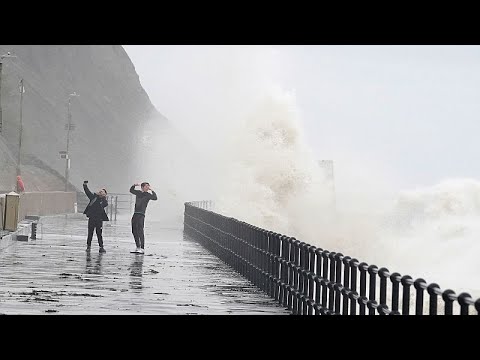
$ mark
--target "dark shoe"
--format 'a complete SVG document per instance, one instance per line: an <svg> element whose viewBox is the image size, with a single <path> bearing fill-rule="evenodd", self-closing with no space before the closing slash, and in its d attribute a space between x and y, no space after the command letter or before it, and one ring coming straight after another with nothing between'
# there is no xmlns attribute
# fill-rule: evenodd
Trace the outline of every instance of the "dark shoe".
<svg viewBox="0 0 480 360"><path fill-rule="evenodd" d="M91 248L92 247L88 246L87 245L86 252L90 252Z"/></svg>
<svg viewBox="0 0 480 360"><path fill-rule="evenodd" d="M106 251L102 246L99 250L99 253L106 253Z"/></svg>

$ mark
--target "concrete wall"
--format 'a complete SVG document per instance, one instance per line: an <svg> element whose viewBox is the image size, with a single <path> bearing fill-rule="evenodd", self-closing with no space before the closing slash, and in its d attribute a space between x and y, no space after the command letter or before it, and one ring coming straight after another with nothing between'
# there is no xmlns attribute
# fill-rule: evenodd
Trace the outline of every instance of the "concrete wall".
<svg viewBox="0 0 480 360"><path fill-rule="evenodd" d="M3 221L4 223L4 219L5 203L5 194L1 194L0 197L0 231L4 228Z"/></svg>
<svg viewBox="0 0 480 360"><path fill-rule="evenodd" d="M19 216L19 221L21 221L28 215L36 215L40 216L61 214L70 213L74 213L74 205L76 201L76 192L69 192L55 191L53 192L25 192L20 195Z"/></svg>

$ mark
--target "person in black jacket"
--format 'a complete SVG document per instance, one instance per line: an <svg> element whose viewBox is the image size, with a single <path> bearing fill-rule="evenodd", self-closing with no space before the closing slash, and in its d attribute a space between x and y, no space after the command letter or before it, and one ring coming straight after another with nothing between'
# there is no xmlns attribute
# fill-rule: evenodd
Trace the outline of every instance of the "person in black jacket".
<svg viewBox="0 0 480 360"><path fill-rule="evenodd" d="M89 190L87 185L88 181L84 181L83 186L85 193L90 201L83 213L88 217L88 228L87 247L86 252L90 251L93 234L94 230L96 230L97 238L99 246L99 252L104 253L106 252L104 248L103 241L102 233L103 225L103 221L110 221L104 209L108 204L106 197L107 193L106 189L100 189L97 193L93 193Z"/></svg>
<svg viewBox="0 0 480 360"><path fill-rule="evenodd" d="M136 184L132 185L130 189L130 193L136 195L135 208L134 213L131 220L132 230L136 246L136 249L130 252L133 253L144 254L144 226L145 214L148 203L151 200L157 200L157 196L155 192L150 188L150 184L148 182L144 182L140 184ZM139 186L140 185L142 190L135 190L135 186Z"/></svg>

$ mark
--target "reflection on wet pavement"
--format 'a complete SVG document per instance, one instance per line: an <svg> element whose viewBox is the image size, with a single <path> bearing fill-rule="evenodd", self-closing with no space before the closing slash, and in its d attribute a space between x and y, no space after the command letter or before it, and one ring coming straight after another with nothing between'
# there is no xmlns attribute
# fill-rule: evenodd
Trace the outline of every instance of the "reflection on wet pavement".
<svg viewBox="0 0 480 360"><path fill-rule="evenodd" d="M96 256L94 256L94 260L92 263L92 257L91 252L86 252L86 260L85 273L90 274L101 274L102 259L103 255L102 253L96 254Z"/></svg>
<svg viewBox="0 0 480 360"><path fill-rule="evenodd" d="M182 229L166 228L152 220L146 222L145 255L130 253L134 245L128 218L104 225L105 254L99 253L93 241L90 253L85 251L86 243L87 221L80 213L74 215L45 217L40 220L36 239L25 242L12 242L0 248L0 314L239 314L288 315L289 311L280 306L276 302L239 275L196 242L184 236Z"/></svg>
<svg viewBox="0 0 480 360"><path fill-rule="evenodd" d="M142 289L142 279L143 263L144 255L136 254L134 254L130 268L130 285L131 289Z"/></svg>

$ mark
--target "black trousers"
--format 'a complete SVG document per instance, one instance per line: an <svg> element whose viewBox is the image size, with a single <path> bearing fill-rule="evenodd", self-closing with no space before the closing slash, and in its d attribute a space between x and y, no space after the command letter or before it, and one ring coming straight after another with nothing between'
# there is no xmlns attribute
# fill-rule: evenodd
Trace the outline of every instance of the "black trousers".
<svg viewBox="0 0 480 360"><path fill-rule="evenodd" d="M103 223L102 219L94 218L89 218L88 223L88 229L87 246L90 247L91 245L94 229L96 232L99 246L103 248L103 239L102 235Z"/></svg>
<svg viewBox="0 0 480 360"><path fill-rule="evenodd" d="M135 213L134 213L132 217L131 223L132 227L132 232L137 248L141 248L144 249L144 222L145 216L141 214Z"/></svg>

